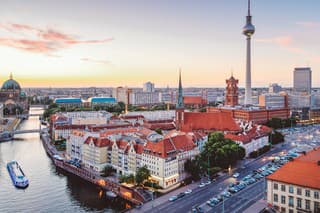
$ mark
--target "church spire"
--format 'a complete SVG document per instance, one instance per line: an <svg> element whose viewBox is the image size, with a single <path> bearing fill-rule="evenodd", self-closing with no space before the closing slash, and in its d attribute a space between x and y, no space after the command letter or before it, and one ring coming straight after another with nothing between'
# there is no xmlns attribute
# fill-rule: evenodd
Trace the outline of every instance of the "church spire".
<svg viewBox="0 0 320 213"><path fill-rule="evenodd" d="M12 81L13 77L12 72L11 72L9 77Z"/></svg>
<svg viewBox="0 0 320 213"><path fill-rule="evenodd" d="M178 100L176 106L176 108L184 108L183 99L183 91L182 87L181 74L181 68L179 71L179 81L178 96Z"/></svg>

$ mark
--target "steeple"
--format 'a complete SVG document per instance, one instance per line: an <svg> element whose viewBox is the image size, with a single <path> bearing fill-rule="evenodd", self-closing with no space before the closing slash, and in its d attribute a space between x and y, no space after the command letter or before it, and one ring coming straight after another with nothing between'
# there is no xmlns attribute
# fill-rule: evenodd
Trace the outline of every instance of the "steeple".
<svg viewBox="0 0 320 213"><path fill-rule="evenodd" d="M12 72L11 71L9 78L10 79L12 80L13 78Z"/></svg>
<svg viewBox="0 0 320 213"><path fill-rule="evenodd" d="M181 74L181 68L179 71L179 83L178 94L178 98L176 106L176 108L184 108L183 99L183 91L182 87Z"/></svg>

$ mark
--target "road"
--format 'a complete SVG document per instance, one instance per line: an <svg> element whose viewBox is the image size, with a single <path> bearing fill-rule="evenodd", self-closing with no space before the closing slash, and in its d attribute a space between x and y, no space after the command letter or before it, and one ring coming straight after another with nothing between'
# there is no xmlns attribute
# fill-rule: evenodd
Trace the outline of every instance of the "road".
<svg viewBox="0 0 320 213"><path fill-rule="evenodd" d="M173 202L167 201L157 206L150 211L149 212L189 212L193 206L198 205L205 208L204 210L212 212L222 212L222 205L220 204L212 210L205 204L205 202L225 189L226 189L229 184L236 181L236 179L227 175L225 175L218 178L216 182L209 185L203 188L197 188L193 190L192 194L186 196ZM225 212L232 212L241 211L245 209L251 205L257 200L262 198L263 183L263 179L258 182L248 187L242 191L234 195L230 198L225 201ZM290 143L286 143L284 146L280 145L270 151L261 157L247 164L245 168L241 168L234 170L240 173L239 179L241 179L252 171L261 167L269 162L268 157L272 156L277 155L282 152L288 150L292 147Z"/></svg>

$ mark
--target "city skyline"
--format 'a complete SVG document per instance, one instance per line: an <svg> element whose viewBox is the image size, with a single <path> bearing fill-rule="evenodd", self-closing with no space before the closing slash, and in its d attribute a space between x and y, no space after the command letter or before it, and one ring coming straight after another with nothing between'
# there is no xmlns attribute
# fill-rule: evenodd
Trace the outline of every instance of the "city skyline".
<svg viewBox="0 0 320 213"><path fill-rule="evenodd" d="M151 81L158 87L177 87L177 74L180 66L182 70L184 87L225 87L225 79L229 78L232 72L239 81L239 86L244 88L245 78L245 44L241 30L245 22L247 7L247 0L232 3L228 0L223 2L215 1L204 1L200 4L194 4L190 1L185 1L183 5L176 2L163 1L159 2L139 1L134 4L127 1L118 2L112 1L97 1L91 5L88 1L66 2L34 1L23 4L17 1L4 1L1 9L2 19L0 23L0 55L4 60L0 61L1 81L7 80L11 72L23 87L81 87L93 86L114 87L118 86L141 87L144 82ZM320 84L320 77L317 71L320 67L319 47L315 45L320 28L320 20L315 16L317 5L320 6L319 2L311 1L307 4L297 1L272 1L264 2L252 1L252 13L257 31L252 39L252 87L266 87L270 83L276 82L283 86L292 86L294 66L309 66L314 70L312 85L317 88Z"/></svg>

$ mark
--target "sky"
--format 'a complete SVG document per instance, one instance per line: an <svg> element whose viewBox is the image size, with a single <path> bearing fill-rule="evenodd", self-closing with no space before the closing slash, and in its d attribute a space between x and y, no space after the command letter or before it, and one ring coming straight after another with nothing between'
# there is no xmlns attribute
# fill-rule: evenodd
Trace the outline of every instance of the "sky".
<svg viewBox="0 0 320 213"><path fill-rule="evenodd" d="M7 80L12 71L14 78L24 87L88 87L92 86L103 87L113 87L117 86L142 87L143 82L150 81L154 82L156 87L177 87L179 69L181 69L184 87L225 87L225 81L232 73L239 81L239 86L243 87L245 78L246 41L242 31L247 11L247 0L93 0L2 0L0 10L0 82ZM252 87L267 87L269 83L278 83L283 86L292 86L294 67L310 66L312 70L313 87L320 87L320 50L319 39L320 31L319 0L252 0L251 7L252 21L256 28L252 41Z"/></svg>

